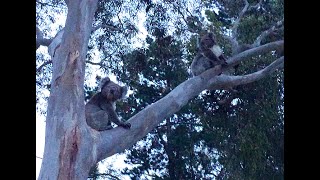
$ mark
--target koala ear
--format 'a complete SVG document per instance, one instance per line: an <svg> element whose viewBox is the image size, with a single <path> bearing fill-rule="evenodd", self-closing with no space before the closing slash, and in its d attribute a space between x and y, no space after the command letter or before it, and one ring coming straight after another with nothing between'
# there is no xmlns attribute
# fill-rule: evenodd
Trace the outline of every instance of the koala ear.
<svg viewBox="0 0 320 180"><path fill-rule="evenodd" d="M124 87L121 87L121 98L125 98L126 94L127 94L128 88L126 86L122 86Z"/></svg>
<svg viewBox="0 0 320 180"><path fill-rule="evenodd" d="M100 85L100 90L102 90L105 85L110 82L110 78L109 77L105 77L105 78L101 80Z"/></svg>

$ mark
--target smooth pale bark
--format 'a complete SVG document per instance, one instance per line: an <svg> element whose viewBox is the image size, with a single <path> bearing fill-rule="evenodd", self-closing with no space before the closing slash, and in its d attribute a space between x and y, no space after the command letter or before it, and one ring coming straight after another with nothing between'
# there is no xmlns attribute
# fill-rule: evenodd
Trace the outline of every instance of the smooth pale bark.
<svg viewBox="0 0 320 180"><path fill-rule="evenodd" d="M47 110L45 144L44 153L40 173L38 179L58 179L65 180L74 179L78 180L87 178L89 170L96 161L93 149L94 149L94 140L88 132L88 128L85 121L84 108L84 91L83 89L85 69L85 59L87 52L87 47L90 35L93 19L97 4L97 0L68 0L68 12L61 44L55 50L55 54L52 58L53 66L53 70L50 95Z"/></svg>
<svg viewBox="0 0 320 180"><path fill-rule="evenodd" d="M93 16L97 5L97 0L67 0L68 12L66 23L61 37L57 35L57 41L53 40L52 42L60 42L53 44L49 55L52 55L53 71L50 96L47 109L46 128L45 146L42 164L39 177L38 179L56 179L67 180L71 179L82 180L87 179L90 168L99 161L132 146L165 119L177 112L193 98L207 88L216 89L228 87L252 82L267 76L278 68L283 68L283 57L277 60L269 66L262 70L255 73L243 76L228 76L224 74L217 76L222 70L218 68L210 69L200 75L187 80L178 86L163 98L141 111L129 120L132 125L130 130L119 127L106 131L98 132L87 126L84 113L84 93L85 59L87 52L87 47L92 27ZM234 65L252 56L283 48L283 41L278 41L245 51L229 59L227 63Z"/></svg>

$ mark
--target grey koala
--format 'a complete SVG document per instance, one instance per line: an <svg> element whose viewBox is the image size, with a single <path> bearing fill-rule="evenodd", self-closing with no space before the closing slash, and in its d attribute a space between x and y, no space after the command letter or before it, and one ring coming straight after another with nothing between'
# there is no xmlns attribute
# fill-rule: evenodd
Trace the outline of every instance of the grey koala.
<svg viewBox="0 0 320 180"><path fill-rule="evenodd" d="M101 81L100 92L96 93L87 103L85 106L85 111L86 121L89 126L97 131L101 131L105 130L112 129L111 121L116 124L126 129L130 129L131 124L126 122L122 122L118 117L115 111L116 107L116 101L120 99L124 98L127 92L127 86L121 86L117 84L112 81L107 77Z"/></svg>
<svg viewBox="0 0 320 180"><path fill-rule="evenodd" d="M214 67L218 65L227 66L227 63L225 58L223 55L222 49L217 45L212 33L208 33L201 37L200 43L198 43L199 52L193 60L192 64L191 65L191 71L193 76L196 76L209 69Z"/></svg>

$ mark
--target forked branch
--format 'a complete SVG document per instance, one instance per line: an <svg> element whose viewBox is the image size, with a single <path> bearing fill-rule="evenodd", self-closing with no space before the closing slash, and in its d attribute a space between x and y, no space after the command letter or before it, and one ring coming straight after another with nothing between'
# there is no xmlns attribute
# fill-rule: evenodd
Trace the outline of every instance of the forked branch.
<svg viewBox="0 0 320 180"><path fill-rule="evenodd" d="M256 72L251 74L240 76L231 76L223 75L217 76L222 70L216 67L208 70L199 75L189 79L180 84L164 97L156 102L148 106L127 121L132 125L130 130L119 127L107 131L101 132L101 136L97 137L99 142L103 142L98 146L96 151L100 153L98 157L98 161L129 148L142 138L164 120L180 110L184 106L193 98L200 94L204 90L210 88L218 89L223 88L228 88L232 86L249 83L260 79L269 75L277 69L279 68L283 68L284 57L281 57L262 70ZM228 60L231 63L236 63L246 59L251 56L255 55L258 53L263 53L274 50L283 46L283 41L277 41L279 42L270 43L266 45L246 51ZM108 144L117 144L117 146L108 146Z"/></svg>

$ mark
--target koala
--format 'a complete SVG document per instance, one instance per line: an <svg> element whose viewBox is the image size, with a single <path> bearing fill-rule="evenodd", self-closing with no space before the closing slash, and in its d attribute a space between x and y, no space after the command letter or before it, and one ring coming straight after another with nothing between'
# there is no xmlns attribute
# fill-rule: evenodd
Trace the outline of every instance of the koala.
<svg viewBox="0 0 320 180"><path fill-rule="evenodd" d="M107 77L101 81L100 91L94 95L87 103L85 106L85 111L86 121L89 126L94 129L98 131L102 131L112 129L111 122L112 122L126 129L130 129L131 125L130 123L120 121L115 111L116 107L116 101L124 98L127 92L127 87L125 86L122 87L112 81Z"/></svg>
<svg viewBox="0 0 320 180"><path fill-rule="evenodd" d="M200 43L198 43L199 49L199 51L193 61L191 65L191 71L193 76L196 76L209 69L214 67L218 65L220 65L223 67L227 66L226 58L223 56L223 52L221 48L217 45L215 41L212 33L208 33L201 37Z"/></svg>

